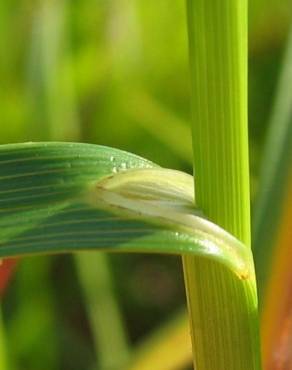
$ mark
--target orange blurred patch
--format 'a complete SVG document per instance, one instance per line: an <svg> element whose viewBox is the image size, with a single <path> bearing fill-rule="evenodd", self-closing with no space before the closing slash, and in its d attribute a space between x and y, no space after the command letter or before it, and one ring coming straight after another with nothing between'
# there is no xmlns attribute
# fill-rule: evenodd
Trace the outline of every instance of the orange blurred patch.
<svg viewBox="0 0 292 370"><path fill-rule="evenodd" d="M283 209L282 217L276 240L277 245L275 249L275 254L273 260L273 267L271 271L264 307L261 326L262 338L263 363L265 370L292 370L292 176L290 179L287 196L284 198L285 202Z"/></svg>
<svg viewBox="0 0 292 370"><path fill-rule="evenodd" d="M12 276L18 262L18 259L5 259L7 260L3 260L1 265L0 266L0 295L1 297L4 293Z"/></svg>

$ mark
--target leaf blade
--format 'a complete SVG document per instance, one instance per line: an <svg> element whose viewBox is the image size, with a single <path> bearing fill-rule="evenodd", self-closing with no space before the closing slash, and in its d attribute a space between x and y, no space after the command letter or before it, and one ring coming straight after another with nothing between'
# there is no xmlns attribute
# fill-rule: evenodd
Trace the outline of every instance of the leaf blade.
<svg viewBox="0 0 292 370"><path fill-rule="evenodd" d="M45 143L1 146L0 155L0 205L0 257L40 253L65 252L98 248L105 251L192 254L212 259L216 255L219 261L235 271L242 278L246 278L250 271L251 256L246 248L238 241L226 232L202 217L193 206L193 181L191 176L179 172L160 168L150 162L131 154L104 147L76 144ZM7 190L10 195L7 200ZM10 180L12 184L8 190ZM13 173L11 167L13 163Z"/></svg>

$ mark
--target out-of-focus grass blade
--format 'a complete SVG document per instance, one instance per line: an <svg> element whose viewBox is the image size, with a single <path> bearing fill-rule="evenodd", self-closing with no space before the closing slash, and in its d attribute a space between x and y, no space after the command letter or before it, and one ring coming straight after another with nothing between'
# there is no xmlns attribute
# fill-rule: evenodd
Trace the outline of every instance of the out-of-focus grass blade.
<svg viewBox="0 0 292 370"><path fill-rule="evenodd" d="M7 369L6 356L6 352L4 336L4 331L2 319L2 312L0 312L0 368L4 370L5 369Z"/></svg>
<svg viewBox="0 0 292 370"><path fill-rule="evenodd" d="M15 278L15 283L13 289L16 305L12 315L6 314L4 318L6 326L7 355L11 369L22 368L24 362L29 369L38 369L49 370L57 368L60 362L60 344L62 343L59 323L57 311L57 301L53 299L54 295L53 282L51 278L52 263L54 259L42 257L33 263L28 259L20 261ZM45 341L47 343L46 347L42 348Z"/></svg>
<svg viewBox="0 0 292 370"><path fill-rule="evenodd" d="M39 138L47 139L58 138L66 138L66 140L77 140L80 130L77 118L77 111L75 102L76 98L73 83L72 62L70 52L68 32L68 5L67 0L53 1L49 1L45 0L39 4L35 19L33 19L32 40L30 54L30 66L28 84L31 101L33 107L34 121L37 116L36 127L32 127ZM39 124L42 121L41 129Z"/></svg>
<svg viewBox="0 0 292 370"><path fill-rule="evenodd" d="M185 312L183 312L161 327L136 349L134 358L131 365L127 370L178 370L186 368L186 366L191 364L192 360L192 352L190 332L188 318Z"/></svg>
<svg viewBox="0 0 292 370"><path fill-rule="evenodd" d="M145 130L155 137L164 144L169 147L170 150L187 163L192 163L192 155L191 132L188 123L176 116L175 114L168 110L156 101L150 95L145 92L140 92L136 91L133 95L127 98L124 105L126 110L130 117L135 119L138 124ZM157 130L157 122L160 122L159 130Z"/></svg>
<svg viewBox="0 0 292 370"><path fill-rule="evenodd" d="M259 185L260 193L257 200L253 236L253 242L257 272L257 276L259 291L262 292L267 281L272 262L272 251L274 244L275 233L281 223L281 214L283 206L283 201L287 187L291 169L292 141L292 96L290 89L292 82L292 33L290 34L290 40L285 63L278 89L278 93L271 119L270 130L264 155L260 186ZM270 238L273 233L274 238ZM274 233L270 232L274 229Z"/></svg>
<svg viewBox="0 0 292 370"><path fill-rule="evenodd" d="M108 259L104 253L91 253L79 253L75 261L86 303L86 307L91 325L91 329L94 334L94 338L98 365L97 369L119 369L129 362L129 356L128 343L125 330L119 309L116 303L113 291L113 283ZM115 356L112 354L113 348L115 348Z"/></svg>
<svg viewBox="0 0 292 370"><path fill-rule="evenodd" d="M292 328L288 321L292 319L291 305L292 283L291 266L292 254L291 250L292 236L292 125L292 96L291 92L292 78L292 30L288 42L288 47L279 83L278 90L270 124L270 129L263 161L260 188L255 217L254 238L254 252L262 312L262 328L264 361L266 369L276 369L280 362L286 370L291 367L292 359L291 352Z"/></svg>

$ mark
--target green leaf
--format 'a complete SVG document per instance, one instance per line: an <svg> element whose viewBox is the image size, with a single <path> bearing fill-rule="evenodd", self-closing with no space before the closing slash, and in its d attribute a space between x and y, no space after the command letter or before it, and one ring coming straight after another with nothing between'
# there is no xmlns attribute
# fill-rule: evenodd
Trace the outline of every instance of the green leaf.
<svg viewBox="0 0 292 370"><path fill-rule="evenodd" d="M252 255L250 249L224 230L203 217L201 213L194 205L193 178L185 173L161 168L146 160L129 153L105 147L85 144L54 143L3 145L0 149L0 257L21 256L43 253L58 253L88 250L96 250L115 252L167 253L196 257L190 261L209 261L220 269L220 274L212 276L206 274L197 277L199 285L203 278L209 280L211 286L206 285L205 294L211 295L213 276L227 276L228 288L234 295L234 300L230 306L220 306L220 298L215 294L213 298L214 303L208 306L209 314L216 307L217 312L221 312L217 319L230 316L227 329L235 335L245 333L242 341L247 349L246 353L252 353L257 314L257 302ZM204 296L198 296L199 301L204 300ZM242 331L242 321L247 332ZM195 290L188 293L196 296ZM233 357L241 360L240 354ZM245 362L240 362L240 370ZM206 333L206 338L213 333ZM217 361L215 355L212 361ZM227 355L222 353L223 359Z"/></svg>
<svg viewBox="0 0 292 370"><path fill-rule="evenodd" d="M193 205L193 181L191 176L180 172L161 168L148 161L128 153L105 147L83 144L42 143L35 144L3 145L0 149L0 205L0 257L31 254L70 252L78 250L100 249L105 251L192 254L214 259L226 266L242 278L247 278L251 273L251 254L245 246L222 229L202 217Z"/></svg>

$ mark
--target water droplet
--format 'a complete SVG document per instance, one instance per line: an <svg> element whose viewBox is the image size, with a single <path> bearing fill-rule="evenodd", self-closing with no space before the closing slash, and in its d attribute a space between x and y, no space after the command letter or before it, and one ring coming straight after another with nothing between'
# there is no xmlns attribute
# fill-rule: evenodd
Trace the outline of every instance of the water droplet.
<svg viewBox="0 0 292 370"><path fill-rule="evenodd" d="M113 173L117 173L118 171L117 167L113 167L112 170Z"/></svg>
<svg viewBox="0 0 292 370"><path fill-rule="evenodd" d="M113 162L115 161L115 157L114 156L110 156L110 161Z"/></svg>
<svg viewBox="0 0 292 370"><path fill-rule="evenodd" d="M178 237L179 236L179 232L175 232L175 236Z"/></svg>
<svg viewBox="0 0 292 370"><path fill-rule="evenodd" d="M127 169L127 165L126 162L122 162L124 163L121 163L121 169L123 170Z"/></svg>

